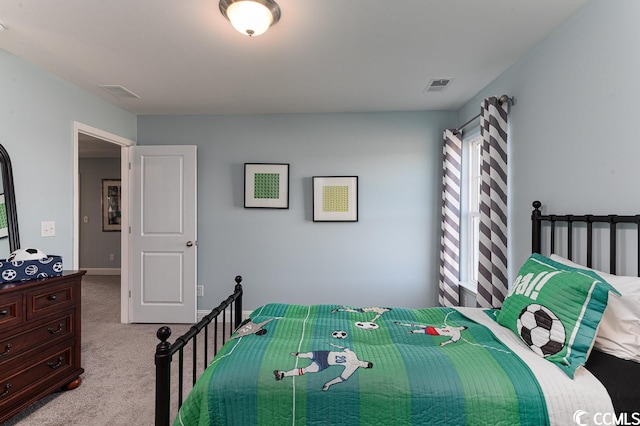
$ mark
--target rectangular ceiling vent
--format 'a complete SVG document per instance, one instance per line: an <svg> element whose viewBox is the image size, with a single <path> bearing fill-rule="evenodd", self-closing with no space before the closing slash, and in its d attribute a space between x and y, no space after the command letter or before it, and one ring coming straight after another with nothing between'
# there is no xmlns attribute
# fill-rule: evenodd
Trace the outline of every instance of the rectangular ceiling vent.
<svg viewBox="0 0 640 426"><path fill-rule="evenodd" d="M142 99L138 95L132 92L124 87L120 85L100 85L101 88L107 91L113 95L119 98Z"/></svg>
<svg viewBox="0 0 640 426"><path fill-rule="evenodd" d="M451 84L454 79L452 78L443 78L439 79L434 79L430 80L426 89L422 92L441 92L445 90Z"/></svg>

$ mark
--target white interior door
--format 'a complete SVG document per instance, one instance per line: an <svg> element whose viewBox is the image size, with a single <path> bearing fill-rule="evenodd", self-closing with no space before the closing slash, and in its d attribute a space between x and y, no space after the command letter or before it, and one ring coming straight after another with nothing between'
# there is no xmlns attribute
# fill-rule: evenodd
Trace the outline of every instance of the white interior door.
<svg viewBox="0 0 640 426"><path fill-rule="evenodd" d="M196 321L197 314L196 301L197 234L196 157L196 146L136 146L130 148L130 253L131 322L158 323L191 323Z"/></svg>

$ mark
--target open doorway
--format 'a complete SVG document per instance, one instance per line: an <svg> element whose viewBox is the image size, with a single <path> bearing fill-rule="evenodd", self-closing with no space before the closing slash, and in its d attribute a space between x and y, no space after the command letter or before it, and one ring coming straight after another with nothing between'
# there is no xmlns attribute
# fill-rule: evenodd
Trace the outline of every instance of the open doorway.
<svg viewBox="0 0 640 426"><path fill-rule="evenodd" d="M128 244L128 161L127 148L135 143L129 140L80 123L75 123L74 130L74 226L73 269L86 269L90 273L98 275L120 275L121 308L120 317L123 323L129 323Z"/></svg>
<svg viewBox="0 0 640 426"><path fill-rule="evenodd" d="M79 132L78 138L79 196L80 221L79 230L79 268L87 271L87 275L121 275L121 251L121 150L120 146Z"/></svg>

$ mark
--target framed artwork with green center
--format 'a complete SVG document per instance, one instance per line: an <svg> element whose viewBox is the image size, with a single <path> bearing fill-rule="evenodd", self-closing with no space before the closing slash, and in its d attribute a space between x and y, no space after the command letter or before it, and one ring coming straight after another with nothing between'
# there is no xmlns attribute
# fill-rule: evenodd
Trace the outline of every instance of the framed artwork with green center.
<svg viewBox="0 0 640 426"><path fill-rule="evenodd" d="M0 194L0 239L8 237L9 233L8 232L8 219L4 193Z"/></svg>
<svg viewBox="0 0 640 426"><path fill-rule="evenodd" d="M354 222L358 221L358 176L315 176L313 179L313 222L328 222L347 221Z"/></svg>
<svg viewBox="0 0 640 426"><path fill-rule="evenodd" d="M245 163L245 195L244 208L264 208L289 209L289 164L279 163Z"/></svg>

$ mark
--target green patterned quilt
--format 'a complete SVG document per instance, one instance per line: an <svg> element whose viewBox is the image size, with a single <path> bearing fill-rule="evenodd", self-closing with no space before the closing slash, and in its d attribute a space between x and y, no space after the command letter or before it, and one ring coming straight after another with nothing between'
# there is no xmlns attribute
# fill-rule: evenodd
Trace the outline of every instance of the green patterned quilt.
<svg viewBox="0 0 640 426"><path fill-rule="evenodd" d="M198 381L180 410L174 425L465 425L544 425L549 423L545 401L537 381L525 363L497 339L488 328L468 319L455 309L447 308L418 309L319 305L310 306L270 304L257 309L222 348Z"/></svg>

